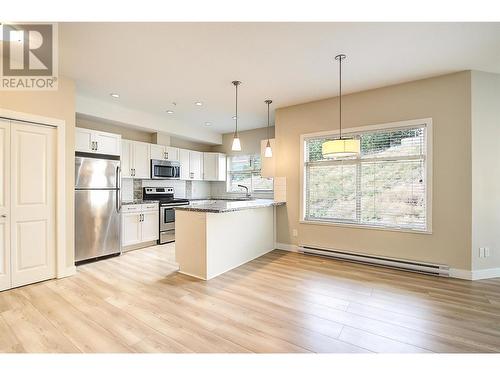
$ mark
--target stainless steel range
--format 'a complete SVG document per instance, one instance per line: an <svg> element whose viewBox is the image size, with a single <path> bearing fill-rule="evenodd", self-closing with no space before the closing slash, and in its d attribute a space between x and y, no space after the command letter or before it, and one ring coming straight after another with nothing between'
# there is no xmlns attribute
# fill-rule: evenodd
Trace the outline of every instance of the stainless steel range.
<svg viewBox="0 0 500 375"><path fill-rule="evenodd" d="M143 200L152 200L159 201L159 223L160 237L158 243L162 244L175 241L175 213L174 206L189 205L189 200L185 199L178 199L174 198L174 189L171 187L143 187Z"/></svg>

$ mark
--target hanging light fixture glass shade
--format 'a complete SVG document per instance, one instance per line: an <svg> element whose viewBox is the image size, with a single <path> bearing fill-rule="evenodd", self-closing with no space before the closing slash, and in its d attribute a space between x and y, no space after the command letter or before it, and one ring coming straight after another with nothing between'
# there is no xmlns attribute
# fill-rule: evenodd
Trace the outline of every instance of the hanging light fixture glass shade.
<svg viewBox="0 0 500 375"><path fill-rule="evenodd" d="M273 156L272 151L272 150L269 139L268 139L265 150L265 157L269 158Z"/></svg>
<svg viewBox="0 0 500 375"><path fill-rule="evenodd" d="M269 119L269 107L272 102L272 100L268 100L270 99L264 101L267 105L267 142L264 156L267 158L273 157L272 156L272 149L270 144L269 133L270 122Z"/></svg>
<svg viewBox="0 0 500 375"><path fill-rule="evenodd" d="M347 56L343 54L335 55L335 60L339 61L339 139L331 140L327 141L322 144L322 156L326 159L330 159L350 157L357 156L360 152L360 140L352 138L347 139L342 137L342 62Z"/></svg>
<svg viewBox="0 0 500 375"><path fill-rule="evenodd" d="M322 154L324 158L330 159L337 158L350 157L355 156L360 153L360 143L359 139L339 139L335 140L327 141L322 144Z"/></svg>
<svg viewBox="0 0 500 375"><path fill-rule="evenodd" d="M241 81L232 81L232 83L235 87L235 107L236 111L234 119L235 119L235 129L233 141L232 146L232 151L241 151L241 145L240 140L238 134L238 87L241 83Z"/></svg>
<svg viewBox="0 0 500 375"><path fill-rule="evenodd" d="M241 145L240 140L237 135L238 134L235 134L233 140L232 147L232 151L241 151Z"/></svg>

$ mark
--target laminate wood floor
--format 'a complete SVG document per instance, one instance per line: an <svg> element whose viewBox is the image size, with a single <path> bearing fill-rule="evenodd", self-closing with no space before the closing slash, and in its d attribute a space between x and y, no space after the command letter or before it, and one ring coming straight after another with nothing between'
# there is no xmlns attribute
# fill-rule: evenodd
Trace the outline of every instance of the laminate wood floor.
<svg viewBox="0 0 500 375"><path fill-rule="evenodd" d="M474 282L428 276L285 252L277 250L205 283L177 273L174 261L174 245L165 245L129 252L122 256L78 267L77 275L65 279L48 281L0 293L0 352L9 352L500 352L500 279Z"/></svg>

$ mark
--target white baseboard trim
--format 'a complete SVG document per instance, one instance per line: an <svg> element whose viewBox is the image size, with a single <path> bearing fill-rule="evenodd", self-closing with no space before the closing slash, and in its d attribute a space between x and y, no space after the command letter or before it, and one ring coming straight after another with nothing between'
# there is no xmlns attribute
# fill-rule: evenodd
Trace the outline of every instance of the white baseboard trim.
<svg viewBox="0 0 500 375"><path fill-rule="evenodd" d="M298 245L289 244L281 243L276 243L275 246L276 249L288 251L293 252L298 252Z"/></svg>
<svg viewBox="0 0 500 375"><path fill-rule="evenodd" d="M57 277L58 279L67 277L72 276L76 274L76 266L69 266L71 267L67 267L64 269L59 271L57 275Z"/></svg>
<svg viewBox="0 0 500 375"><path fill-rule="evenodd" d="M500 268L494 268L475 270L470 270L456 269L450 268L450 277L468 280L478 280L494 278L500 278Z"/></svg>
<svg viewBox="0 0 500 375"><path fill-rule="evenodd" d="M494 268L478 270L469 270L450 268L449 273L449 277L467 280L477 280L495 278L500 277L500 268ZM276 243L276 249L293 252L298 252L299 246L297 245L281 243Z"/></svg>

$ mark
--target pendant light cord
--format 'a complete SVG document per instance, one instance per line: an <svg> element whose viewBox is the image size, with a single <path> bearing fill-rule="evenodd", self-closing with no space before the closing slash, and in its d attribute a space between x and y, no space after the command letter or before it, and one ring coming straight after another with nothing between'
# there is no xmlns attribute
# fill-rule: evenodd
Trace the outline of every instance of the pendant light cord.
<svg viewBox="0 0 500 375"><path fill-rule="evenodd" d="M270 122L269 117L269 109L270 103L271 102L267 101L267 133L268 143L269 141L269 126Z"/></svg>
<svg viewBox="0 0 500 375"><path fill-rule="evenodd" d="M236 94L236 101L235 105L236 111L236 117L235 122L236 120L235 129L235 134L237 137L238 133L238 84L235 84Z"/></svg>
<svg viewBox="0 0 500 375"><path fill-rule="evenodd" d="M339 59L339 116L340 138L338 139L342 140L342 58L343 60L342 55Z"/></svg>

